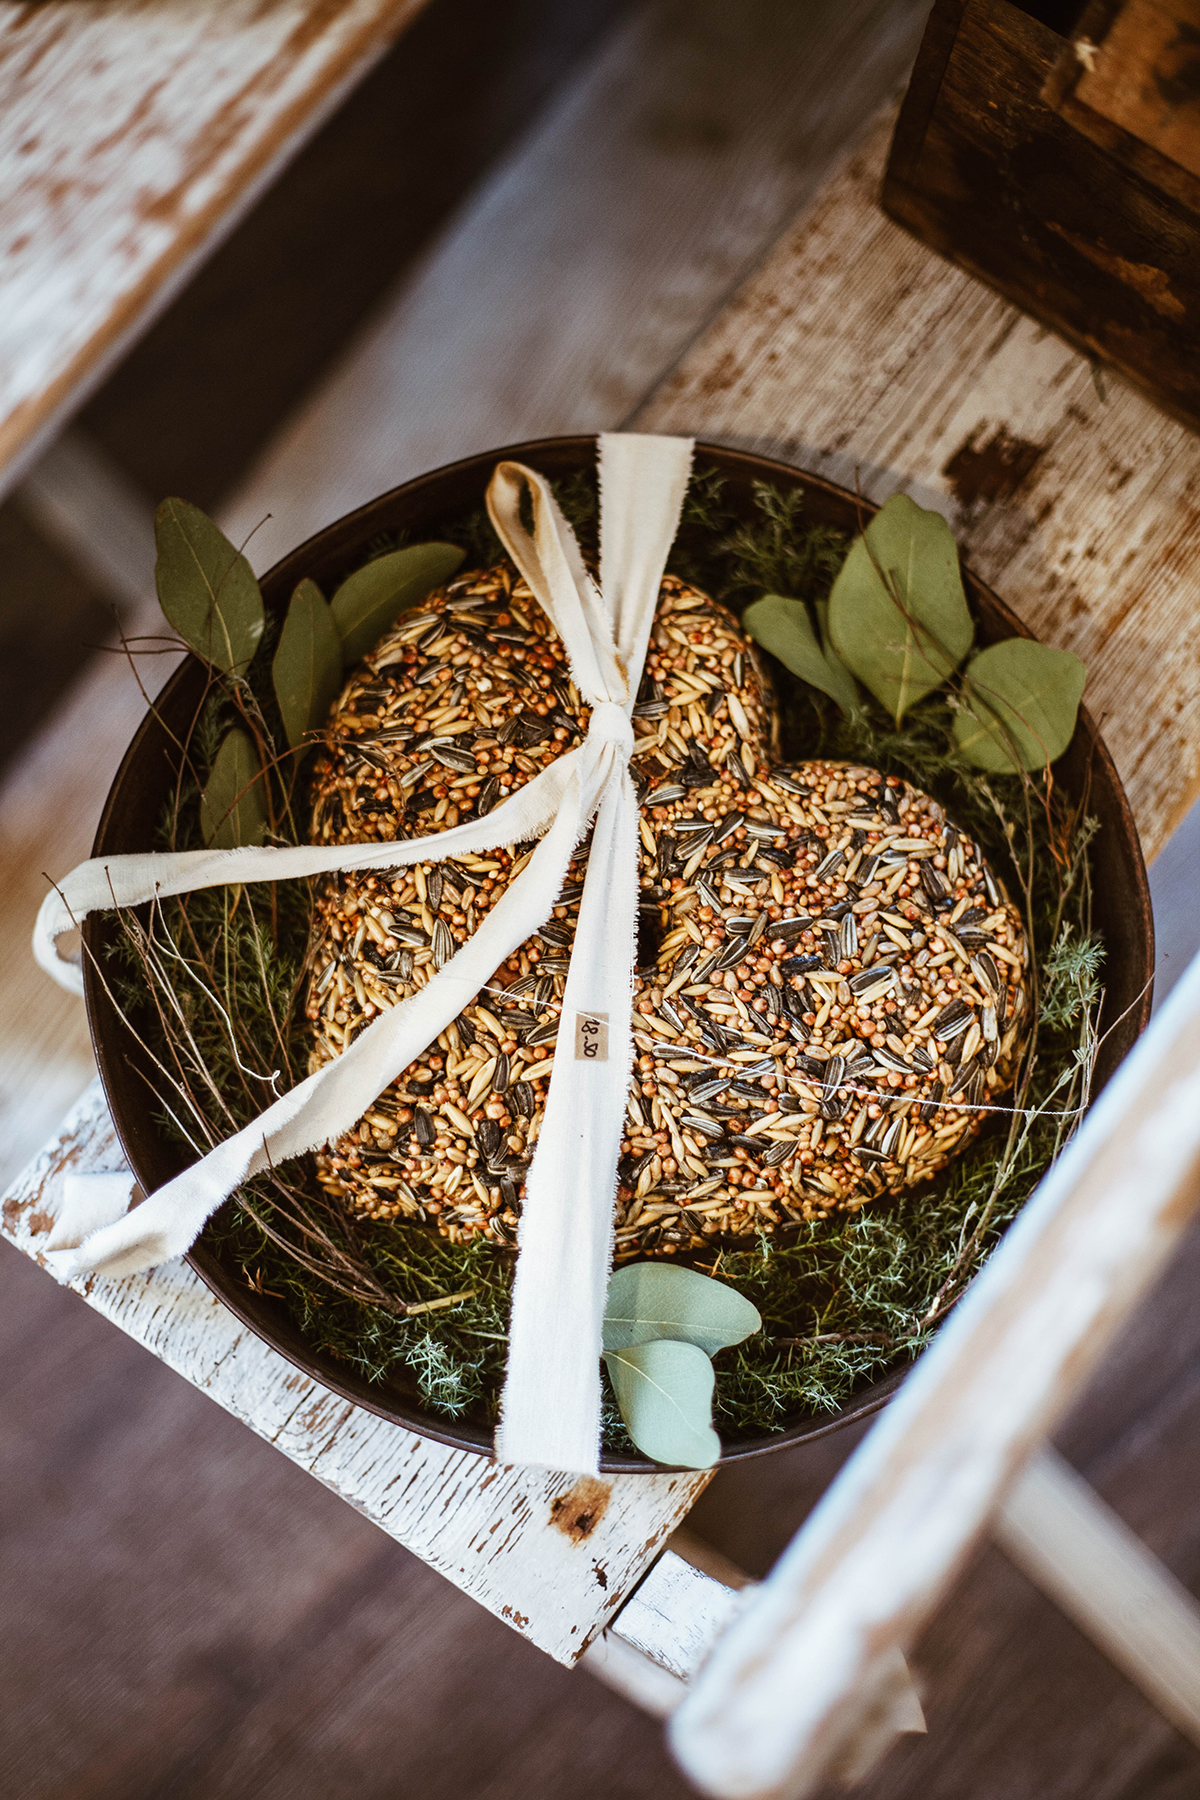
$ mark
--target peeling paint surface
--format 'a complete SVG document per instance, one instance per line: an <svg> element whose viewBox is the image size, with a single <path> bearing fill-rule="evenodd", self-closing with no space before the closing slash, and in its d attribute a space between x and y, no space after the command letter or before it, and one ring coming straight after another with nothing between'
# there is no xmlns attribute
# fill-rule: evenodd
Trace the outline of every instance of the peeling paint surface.
<svg viewBox="0 0 1200 1800"><path fill-rule="evenodd" d="M463 1590L557 1660L571 1665L619 1608L711 1477L706 1473L595 1478L501 1465L433 1442L376 1417L312 1381L240 1324L181 1261L121 1281L93 1276L73 1285L92 1306ZM65 1120L59 1136L21 1175L3 1204L4 1236L37 1261L38 1245L57 1213L64 1172L120 1168L123 1162L98 1081Z"/></svg>

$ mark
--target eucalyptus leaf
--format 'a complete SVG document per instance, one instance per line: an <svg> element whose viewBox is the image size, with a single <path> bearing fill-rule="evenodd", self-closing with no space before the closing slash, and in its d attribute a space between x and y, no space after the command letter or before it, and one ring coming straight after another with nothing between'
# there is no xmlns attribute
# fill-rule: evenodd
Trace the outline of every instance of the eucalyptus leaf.
<svg viewBox="0 0 1200 1800"><path fill-rule="evenodd" d="M603 1332L604 1351L613 1351L662 1339L680 1340L696 1346L710 1356L761 1329L761 1318L754 1305L736 1290L693 1269L656 1262L626 1264L614 1273L609 1286Z"/></svg>
<svg viewBox="0 0 1200 1800"><path fill-rule="evenodd" d="M247 560L200 509L178 498L167 498L156 508L155 529L157 552L155 575L158 597L167 622L199 657L226 673L245 672L264 631L264 610L258 583Z"/></svg>
<svg viewBox="0 0 1200 1800"><path fill-rule="evenodd" d="M806 606L802 601L771 594L753 603L744 611L742 623L753 639L775 656L793 673L833 699L845 714L858 703L858 688L849 670L833 650L822 647Z"/></svg>
<svg viewBox="0 0 1200 1800"><path fill-rule="evenodd" d="M206 845L219 850L260 843L268 822L260 761L253 741L245 731L235 728L228 733L218 751L200 801L201 832Z"/></svg>
<svg viewBox="0 0 1200 1800"><path fill-rule="evenodd" d="M309 734L319 729L328 717L342 682L342 644L328 603L314 582L306 578L297 586L292 597L272 665L273 684L288 740L293 748L302 745Z"/></svg>
<svg viewBox="0 0 1200 1800"><path fill-rule="evenodd" d="M953 533L939 513L921 508L905 495L895 495L883 506L864 534L855 540L834 582L829 603L829 632L835 651L899 724L905 712L949 676L966 655L973 640L973 625L965 598Z"/></svg>
<svg viewBox="0 0 1200 1800"><path fill-rule="evenodd" d="M638 1448L659 1463L692 1468L710 1468L720 1457L720 1440L710 1424L714 1378L712 1366L704 1352L693 1344L659 1339L606 1353L605 1359L624 1423Z"/></svg>
<svg viewBox="0 0 1200 1800"><path fill-rule="evenodd" d="M330 607L341 638L346 666L359 661L406 610L456 573L464 558L464 551L453 545L435 542L409 546L378 558L351 575L335 592Z"/></svg>
<svg viewBox="0 0 1200 1800"><path fill-rule="evenodd" d="M1010 638L981 651L967 667L964 677L964 709L955 716L954 731L960 749L974 765L990 772L1013 772L1016 768L1039 769L1056 760L1071 742L1086 680L1086 666L1071 653L1024 638Z"/></svg>

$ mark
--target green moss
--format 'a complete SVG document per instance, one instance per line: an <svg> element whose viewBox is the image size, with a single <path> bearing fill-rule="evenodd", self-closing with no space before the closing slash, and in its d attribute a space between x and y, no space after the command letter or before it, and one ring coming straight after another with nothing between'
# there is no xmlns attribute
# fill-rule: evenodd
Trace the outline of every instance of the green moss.
<svg viewBox="0 0 1200 1800"><path fill-rule="evenodd" d="M980 776L953 751L951 703L937 695L910 714L899 732L872 704L848 718L776 664L787 760L826 756L872 763L929 791L977 838L1023 909L1040 981L1040 1024L1020 1074L1012 1113L999 1113L974 1146L932 1183L902 1196L697 1264L752 1298L764 1319L763 1333L719 1357L716 1409L721 1430L734 1438L777 1430L798 1413L829 1414L862 1385L913 1357L974 1274L1056 1153L1086 1097L1100 994L1101 946L1091 928L1088 847L1095 826L1036 778ZM209 1223L205 1239L254 1286L279 1296L313 1345L375 1380L404 1369L431 1410L447 1417L495 1414L504 1365L512 1257L484 1245L454 1246L415 1224L355 1220L318 1186L308 1158L254 1180ZM158 1115L164 1133L202 1150L250 1119L305 1072L309 1048L302 1004L312 908L308 882L198 892L164 904L146 932L126 915L113 987L159 1062ZM690 489L669 567L737 609L766 590L822 600L846 551L845 535L806 522L802 495L756 484L752 520L734 514L717 471L700 466ZM214 690L188 748L190 768L163 819L162 843L181 848L196 844L198 795L213 754L236 711L251 715L266 740L279 740L266 652L234 696ZM594 481L580 476L556 490L588 557L595 558L598 514ZM440 524L436 534L463 545L473 562L493 561L500 549L481 510ZM280 840L300 838L301 787L287 758L276 781ZM630 1448L611 1399L605 1409L605 1441L611 1448ZM369 545L367 561L402 541L385 535Z"/></svg>

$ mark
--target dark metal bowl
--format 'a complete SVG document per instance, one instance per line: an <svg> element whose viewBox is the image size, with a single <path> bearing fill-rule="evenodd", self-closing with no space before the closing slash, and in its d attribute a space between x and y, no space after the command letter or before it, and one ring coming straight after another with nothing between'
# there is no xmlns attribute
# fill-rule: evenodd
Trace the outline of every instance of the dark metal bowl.
<svg viewBox="0 0 1200 1800"><path fill-rule="evenodd" d="M1096 1071L1097 1088L1110 1076L1148 1021L1154 953L1150 894L1134 821L1113 763L1088 712L1081 710L1074 739L1055 769L1064 788L1075 797L1087 792L1089 811L1101 822L1095 850L1094 915L1107 947L1103 1040ZM544 439L487 453L423 475L339 520L295 550L262 579L266 607L282 613L298 580L310 576L327 592L362 562L365 547L380 534L404 529L418 539L444 521L480 506L495 463L505 456L526 462L553 479L595 468L594 437ZM310 1346L276 1299L252 1291L241 1274L200 1242L188 1258L192 1266L235 1315L306 1374L382 1417L456 1448L490 1453L493 1429L483 1417L446 1421L424 1409L414 1382L397 1373L375 1384ZM145 1059L95 974L95 963L115 939L112 915L98 915L86 924L85 994L99 1069L119 1139L142 1189L150 1193L178 1172L186 1159L154 1124ZM94 856L144 850L150 847L178 766L174 739L186 736L204 688L204 670L192 657L172 676L132 741L111 789L97 832ZM852 532L877 510L838 486L779 462L700 444L696 457L719 470L726 480L725 499L750 516L754 480L805 489L807 519ZM904 1376L902 1370L859 1391L835 1416L798 1416L777 1434L724 1446L725 1460L746 1458L825 1434L879 1409ZM989 588L964 569L967 592L984 642L1030 633ZM658 1466L641 1457L612 1456L601 1465L609 1472L650 1472Z"/></svg>

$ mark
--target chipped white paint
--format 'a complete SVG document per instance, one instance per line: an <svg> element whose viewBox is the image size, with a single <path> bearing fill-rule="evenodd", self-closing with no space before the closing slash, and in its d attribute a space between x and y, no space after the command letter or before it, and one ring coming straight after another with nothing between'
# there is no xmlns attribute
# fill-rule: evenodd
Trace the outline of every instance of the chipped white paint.
<svg viewBox="0 0 1200 1800"><path fill-rule="evenodd" d="M900 490L948 515L972 565L1041 637L1076 652L1089 666L1087 698L1125 782L1148 856L1154 856L1200 789L1200 661L1194 653L1194 629L1200 573L1200 440L1106 371L1099 385L1087 361L971 277L952 267L885 218L876 203L893 120L890 110L633 420L635 430L678 432L782 457L853 488L857 472L865 495L879 501ZM994 501L979 492L982 453L1002 433L998 451L1033 459L1025 478Z"/></svg>
<svg viewBox="0 0 1200 1800"><path fill-rule="evenodd" d="M0 6L0 157L6 172L0 211L0 467L11 480L62 412L98 380L124 343L162 304L420 6L424 0L111 0L58 0L51 6L7 2Z"/></svg>
<svg viewBox="0 0 1200 1800"><path fill-rule="evenodd" d="M569 1475L500 1466L478 1455L454 1451L392 1425L307 1378L238 1322L184 1263L176 1262L124 1281L89 1278L74 1285L92 1306L474 1598L561 1662L572 1663L617 1611L710 1478L707 1474L604 1476L577 1482ZM65 1172L124 1166L101 1091L94 1082L65 1122L58 1137L23 1173L2 1205L3 1234L36 1261L51 1228Z"/></svg>

